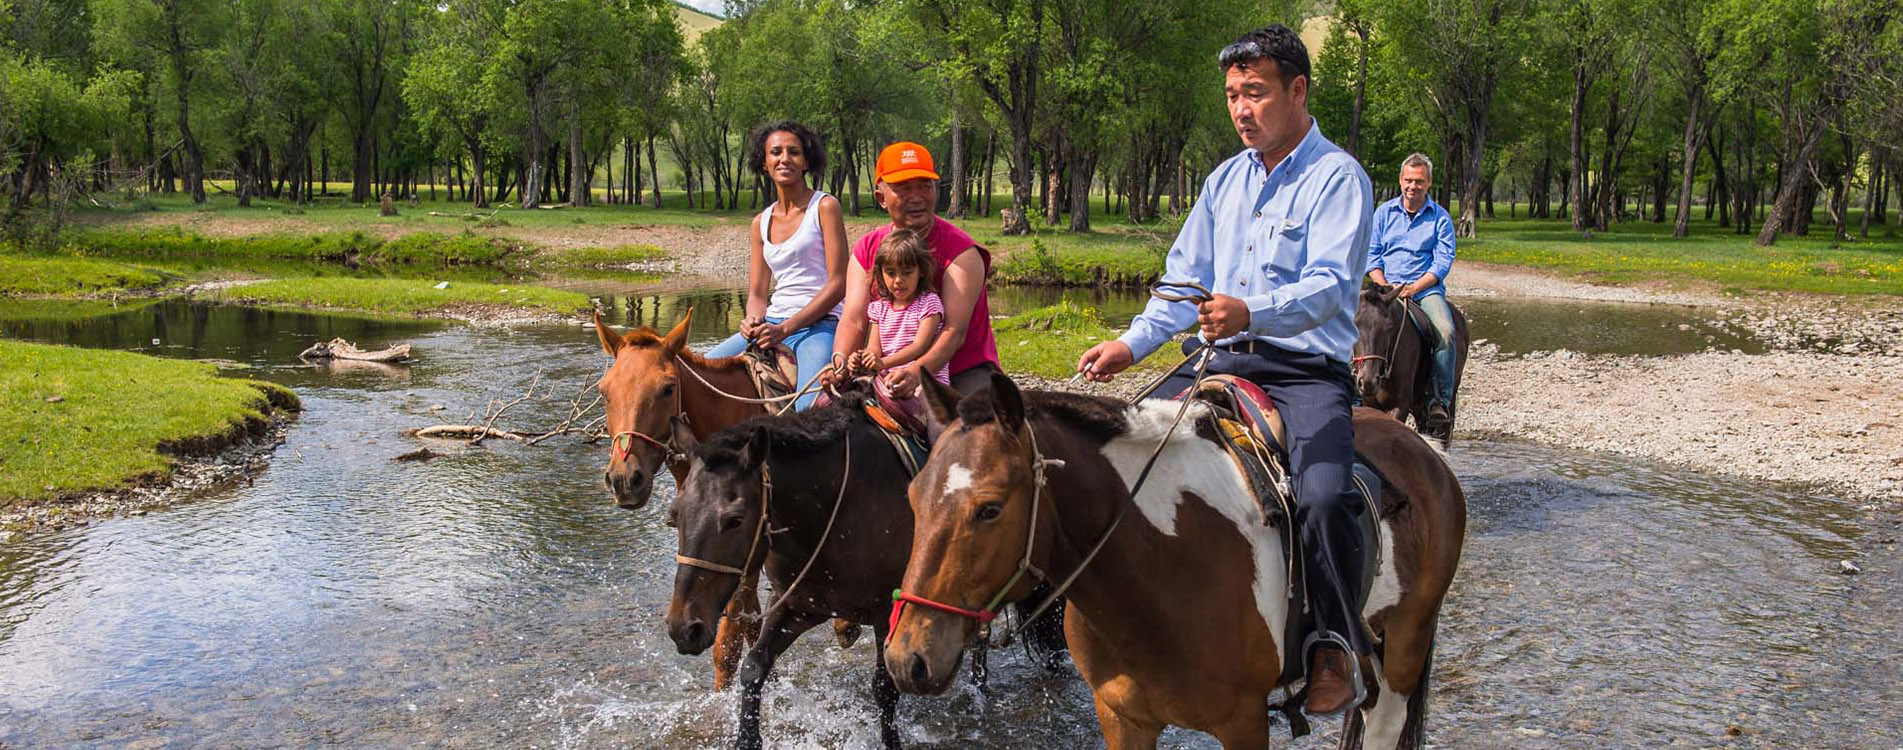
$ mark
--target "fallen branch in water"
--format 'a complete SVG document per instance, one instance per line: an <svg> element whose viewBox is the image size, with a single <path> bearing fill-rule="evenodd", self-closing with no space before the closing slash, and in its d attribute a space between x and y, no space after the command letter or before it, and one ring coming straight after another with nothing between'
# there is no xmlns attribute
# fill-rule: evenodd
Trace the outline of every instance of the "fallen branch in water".
<svg viewBox="0 0 1903 750"><path fill-rule="evenodd" d="M567 416L547 430L516 430L497 427L504 413L527 401L542 401L553 395L552 387L537 395L543 374L539 369L523 394L507 401L492 397L479 414L473 412L460 424L439 424L407 431L406 435L420 438L461 439L473 446L480 445L486 438L516 441L535 446L555 436L578 435L584 442L594 443L607 436L603 429L606 415L602 413L603 399L590 378L583 380L569 401Z"/></svg>

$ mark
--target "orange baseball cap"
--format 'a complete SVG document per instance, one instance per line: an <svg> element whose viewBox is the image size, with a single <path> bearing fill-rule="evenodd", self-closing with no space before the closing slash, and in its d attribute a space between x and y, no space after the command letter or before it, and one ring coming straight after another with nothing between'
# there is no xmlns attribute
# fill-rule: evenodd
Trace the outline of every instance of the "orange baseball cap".
<svg viewBox="0 0 1903 750"><path fill-rule="evenodd" d="M938 180L940 176L935 172L932 156L924 146L911 142L898 142L885 147L880 153L875 165L875 181L889 183L923 178Z"/></svg>

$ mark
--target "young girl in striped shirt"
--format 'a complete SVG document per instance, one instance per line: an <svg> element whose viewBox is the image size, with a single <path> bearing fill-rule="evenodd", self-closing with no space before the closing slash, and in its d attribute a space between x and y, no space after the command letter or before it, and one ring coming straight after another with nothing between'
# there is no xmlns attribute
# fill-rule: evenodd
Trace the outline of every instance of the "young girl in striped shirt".
<svg viewBox="0 0 1903 750"><path fill-rule="evenodd" d="M886 237L875 256L872 274L874 298L867 308L867 317L870 324L866 348L854 353L849 363L854 372L880 374L916 361L929 350L942 327L944 312L941 298L934 292L933 273L937 266L923 234L910 230L897 230ZM948 367L942 364L933 375L942 383L950 384Z"/></svg>

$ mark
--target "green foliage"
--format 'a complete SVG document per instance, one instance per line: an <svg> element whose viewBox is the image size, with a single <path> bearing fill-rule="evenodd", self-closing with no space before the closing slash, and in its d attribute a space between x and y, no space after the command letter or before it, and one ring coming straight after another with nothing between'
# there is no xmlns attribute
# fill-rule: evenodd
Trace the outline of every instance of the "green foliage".
<svg viewBox="0 0 1903 750"><path fill-rule="evenodd" d="M1078 358L1091 346L1099 342L1116 338L1119 332L1106 324L1096 309L1066 301L1056 305L1028 310L995 323L993 328L1003 369L1011 374L1023 373L1049 378L1066 378L1074 375ZM1165 358L1151 358L1137 364L1124 378L1166 367Z"/></svg>
<svg viewBox="0 0 1903 750"><path fill-rule="evenodd" d="M440 289L431 280L323 277L274 280L216 290L207 293L205 298L229 302L267 306L359 311L391 315L421 317L443 316L460 312L501 310L546 315L568 315L589 306L589 297L575 292L520 285L504 285L456 281Z"/></svg>
<svg viewBox="0 0 1903 750"><path fill-rule="evenodd" d="M252 259L403 264L442 266L496 264L514 252L517 246L504 240L470 235L449 236L418 232L387 241L359 232L330 232L306 235L266 234L236 237L210 237L173 228L169 230L141 231L94 229L72 233L62 250L70 255L151 259L156 260L192 258Z"/></svg>
<svg viewBox="0 0 1903 750"><path fill-rule="evenodd" d="M80 349L0 340L0 432L10 437L0 443L0 507L14 502L47 499L68 493L112 488L148 477L162 477L171 471L168 455L183 450L207 450L261 425L273 407L297 409L297 398L288 389L269 383L220 377L212 365L123 352Z"/></svg>
<svg viewBox="0 0 1903 750"><path fill-rule="evenodd" d="M1009 251L995 263L993 279L1006 283L1078 287L1110 287L1131 288L1146 287L1161 276L1168 247L1147 235L1120 232L1080 240L1069 235L1045 235L1029 240L1029 248L1004 242ZM986 242L995 252L999 245Z"/></svg>
<svg viewBox="0 0 1903 750"><path fill-rule="evenodd" d="M620 267L638 263L649 263L667 260L667 253L657 246L646 244L633 244L614 247L594 247L544 251L536 257L536 265L566 268L601 268Z"/></svg>

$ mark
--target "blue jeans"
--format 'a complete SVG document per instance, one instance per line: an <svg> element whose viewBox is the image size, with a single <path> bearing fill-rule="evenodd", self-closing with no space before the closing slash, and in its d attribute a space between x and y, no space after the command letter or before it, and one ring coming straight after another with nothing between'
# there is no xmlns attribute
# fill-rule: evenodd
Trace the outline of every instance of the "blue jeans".
<svg viewBox="0 0 1903 750"><path fill-rule="evenodd" d="M782 343L794 352L797 365L797 389L802 390L830 363L838 319L828 316L788 335ZM704 356L711 358L732 357L743 353L750 341L740 334L736 334L706 352ZM805 411L820 393L816 390L800 397L795 404L795 411ZM780 324L786 319L769 317L764 320L771 324Z"/></svg>
<svg viewBox="0 0 1903 750"><path fill-rule="evenodd" d="M1417 297L1417 301L1434 329L1437 339L1433 353L1434 370L1432 374L1435 401L1451 409L1455 390L1455 372L1454 325L1452 309L1442 293L1437 292Z"/></svg>

